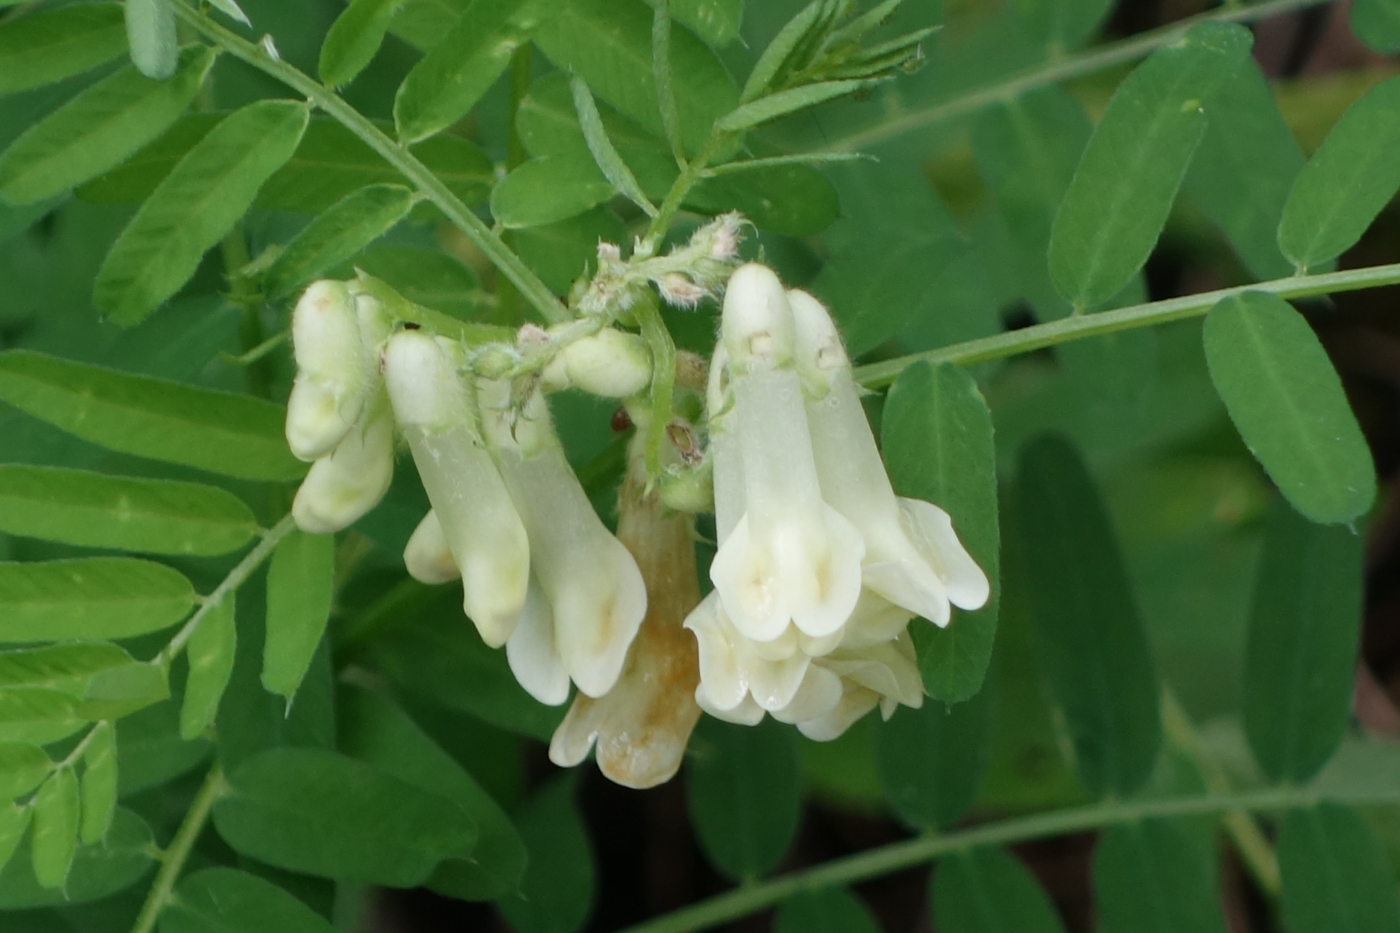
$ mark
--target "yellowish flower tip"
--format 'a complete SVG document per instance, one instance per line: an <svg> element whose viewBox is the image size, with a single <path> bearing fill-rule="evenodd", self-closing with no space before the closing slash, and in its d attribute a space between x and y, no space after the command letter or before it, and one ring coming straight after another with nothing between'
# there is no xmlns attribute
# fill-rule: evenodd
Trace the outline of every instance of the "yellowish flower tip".
<svg viewBox="0 0 1400 933"><path fill-rule="evenodd" d="M721 319L722 338L732 366L747 372L756 362L771 366L783 366L791 361L795 348L794 322L782 284L771 268L755 263L749 263L736 270L730 278L726 290Z"/></svg>

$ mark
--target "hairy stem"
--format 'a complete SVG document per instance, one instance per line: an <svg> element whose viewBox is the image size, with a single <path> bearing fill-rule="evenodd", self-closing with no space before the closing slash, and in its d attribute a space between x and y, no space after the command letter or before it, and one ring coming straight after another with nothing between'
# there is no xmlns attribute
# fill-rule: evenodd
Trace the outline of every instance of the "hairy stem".
<svg viewBox="0 0 1400 933"><path fill-rule="evenodd" d="M692 188L703 178L706 167L733 135L716 130L702 149L678 176L665 197L649 227L645 239L654 246L664 234Z"/></svg>
<svg viewBox="0 0 1400 933"><path fill-rule="evenodd" d="M1035 88L1077 78L1145 57L1157 49L1175 42L1185 31L1203 22L1249 22L1326 3L1331 0L1269 0L1252 4L1227 3L1214 10L1115 42L1097 46L1075 55L1051 60L991 85L887 119L876 125L833 140L827 151L850 151L861 150L1016 97Z"/></svg>
<svg viewBox="0 0 1400 933"><path fill-rule="evenodd" d="M889 385L908 366L917 362L972 364L1016 355L1074 340L1204 315L1222 299L1250 291L1271 293L1286 299L1297 299L1371 288L1400 283L1400 263L1316 275L1298 276L1228 288L1096 313L1077 315L1013 331L857 367L854 373L857 380L871 388Z"/></svg>
<svg viewBox="0 0 1400 933"><path fill-rule="evenodd" d="M1350 804L1384 804L1400 802L1400 790L1383 793L1323 792L1310 788L1280 787L1235 794L1111 801L1035 814L936 836L923 836L879 847L766 881L742 887L629 928L621 933L685 933L710 928L776 904L799 892L855 883L933 861L948 853L984 846L997 846L1157 818L1215 815L1232 812L1281 811L1309 806L1325 800Z"/></svg>
<svg viewBox="0 0 1400 933"><path fill-rule="evenodd" d="M479 218L439 179L403 145L391 139L369 120L333 92L290 64L272 58L259 46L242 38L184 2L176 2L171 4L179 17L221 48L295 90L347 128L375 151L417 188L421 194L437 206L482 252L538 311L549 323L568 320L568 312L538 276Z"/></svg>
<svg viewBox="0 0 1400 933"><path fill-rule="evenodd" d="M131 933L151 933L155 928L160 913L170 901L176 884L195 843L205 826L214 805L226 790L220 765L214 764L191 804L190 808L170 844L161 857L161 865Z"/></svg>
<svg viewBox="0 0 1400 933"><path fill-rule="evenodd" d="M644 456L648 487L661 476L660 450L665 442L673 410L672 400L676 371L676 350L673 339L662 318L659 308L649 293L633 307L634 316L638 319L641 331L651 350L653 373L651 388L651 419L647 427Z"/></svg>

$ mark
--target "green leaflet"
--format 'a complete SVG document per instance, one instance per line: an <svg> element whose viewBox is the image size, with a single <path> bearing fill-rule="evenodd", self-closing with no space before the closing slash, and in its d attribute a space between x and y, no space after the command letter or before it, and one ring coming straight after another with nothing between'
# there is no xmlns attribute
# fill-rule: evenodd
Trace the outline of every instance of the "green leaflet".
<svg viewBox="0 0 1400 933"><path fill-rule="evenodd" d="M1328 356L1305 319L1280 297L1263 293L1249 292L1222 300L1206 316L1203 339L1211 377L1243 439L1291 504L1311 520L1326 523L1346 523L1364 514L1374 501L1376 480L1370 452Z"/></svg>
<svg viewBox="0 0 1400 933"><path fill-rule="evenodd" d="M1314 808L1294 810L1284 818L1278 837L1277 852L1282 883L1281 910L1286 927L1295 933L1395 933L1400 930L1400 907L1396 900L1394 874L1373 833L1353 810L1334 804L1320 804Z"/></svg>
<svg viewBox="0 0 1400 933"><path fill-rule="evenodd" d="M743 104L721 118L716 124L717 129L728 132L740 132L797 111L840 97L849 95L880 82L867 80L838 80L811 84L778 92Z"/></svg>
<svg viewBox="0 0 1400 933"><path fill-rule="evenodd" d="M1273 92L1256 62L1251 58L1207 103L1208 126L1185 180L1185 189L1195 203L1220 227L1250 271L1261 280L1288 277L1293 269L1279 249L1277 231L1284 204L1305 159L1278 107Z"/></svg>
<svg viewBox="0 0 1400 933"><path fill-rule="evenodd" d="M407 142L419 141L446 128L465 115L506 68L515 49L527 40L547 18L553 16L560 0L471 0L456 23L406 76L395 97L394 118L399 138Z"/></svg>
<svg viewBox="0 0 1400 933"><path fill-rule="evenodd" d="M603 175L589 152L584 149L532 159L515 168L492 192L490 204L493 216L508 228L536 227L566 220L608 200L614 193L614 186Z"/></svg>
<svg viewBox="0 0 1400 933"><path fill-rule="evenodd" d="M180 715L180 737L187 742L195 739L214 723L222 697L230 679L237 651L237 632L235 622L236 595L230 591L215 605L208 608L189 640L186 655L189 667Z"/></svg>
<svg viewBox="0 0 1400 933"><path fill-rule="evenodd" d="M168 673L160 663L133 662L97 672L82 695L77 711L88 719L114 720L169 699Z"/></svg>
<svg viewBox="0 0 1400 933"><path fill-rule="evenodd" d="M725 46L738 38L744 9L744 0L669 0L668 11L673 19L691 30L708 44L717 48ZM648 4L655 8L660 0L647 0Z"/></svg>
<svg viewBox="0 0 1400 933"><path fill-rule="evenodd" d="M21 808L8 799L0 803L0 870L4 869L10 862L25 835L32 817L32 809L28 807Z"/></svg>
<svg viewBox="0 0 1400 933"><path fill-rule="evenodd" d="M1216 866L1210 845L1192 837L1181 823L1164 820L1147 820L1113 827L1100 838L1094 854L1093 875L1103 933L1139 933L1144 930L1165 933L1226 933L1220 908Z"/></svg>
<svg viewBox="0 0 1400 933"><path fill-rule="evenodd" d="M40 12L0 24L0 95L9 94L48 84L78 74L114 58L126 49L126 41L121 4L104 2Z"/></svg>
<svg viewBox="0 0 1400 933"><path fill-rule="evenodd" d="M308 468L289 454L283 435L284 408L250 396L205 389L171 381L125 373L21 350L0 351L0 401L89 441L116 451L185 465L246 479L274 481L300 478Z"/></svg>
<svg viewBox="0 0 1400 933"><path fill-rule="evenodd" d="M1161 737L1156 670L1109 517L1093 481L1075 450L1058 437L1046 436L1028 445L1020 455L1015 493L1028 567L1040 663L1063 711L1077 755L1077 769L1084 786L1094 795L1133 793L1151 774Z"/></svg>
<svg viewBox="0 0 1400 933"><path fill-rule="evenodd" d="M1243 714L1246 736L1262 771L1270 780L1303 783L1313 777L1335 752L1345 733L1350 712L1354 669L1362 611L1362 543L1357 533L1343 526L1320 526L1306 520L1285 503L1277 503L1269 522L1250 615L1245 664Z"/></svg>
<svg viewBox="0 0 1400 933"><path fill-rule="evenodd" d="M0 742L29 743L43 745L71 735L83 728L89 720L78 712L79 701L69 694L45 688L23 687L0 691Z"/></svg>
<svg viewBox="0 0 1400 933"><path fill-rule="evenodd" d="M111 826L116 810L118 787L117 758L114 727L111 722L102 722L95 726L87 749L84 754L84 769L80 784L81 811L79 836L82 842L89 845L101 842Z"/></svg>
<svg viewBox="0 0 1400 933"><path fill-rule="evenodd" d="M595 95L660 139L665 137L651 72L651 11L643 3L617 3L612 0L571 0L542 22L534 41L558 68L582 75ZM709 48L684 29L672 29L670 51L673 74L685 76L674 85L682 138L688 151L695 153L703 146L715 121L738 103L737 90L723 65Z"/></svg>
<svg viewBox="0 0 1400 933"><path fill-rule="evenodd" d="M984 933L991 931L1022 933L1063 933L1064 927L1049 899L1034 878L1015 857L997 848L977 848L961 853L957 853L939 860L930 891L930 906L939 930L945 933Z"/></svg>
<svg viewBox="0 0 1400 933"><path fill-rule="evenodd" d="M256 517L240 499L223 489L191 483L118 477L66 468L6 464L0 465L0 532L78 545L167 554L216 555L235 550L248 542L257 529Z"/></svg>
<svg viewBox="0 0 1400 933"><path fill-rule="evenodd" d="M475 272L460 260L439 250L406 246L382 244L373 246L354 258L353 266L344 263L330 274L336 278L351 278L356 268L388 284L409 301L464 319L470 317L480 304L480 284Z"/></svg>
<svg viewBox="0 0 1400 933"><path fill-rule="evenodd" d="M499 900L498 906L512 928L522 933L560 933L582 929L594 901L595 868L585 828L573 800L573 776L563 773L544 785L524 807L518 816L518 825L529 855L520 895Z"/></svg>
<svg viewBox="0 0 1400 933"><path fill-rule="evenodd" d="M94 303L110 320L126 327L140 322L189 281L205 251L216 244L249 207L262 184L291 157L307 124L308 108L294 102L269 100L252 104L226 117L185 155L140 208L105 258L94 288Z"/></svg>
<svg viewBox="0 0 1400 933"><path fill-rule="evenodd" d="M152 81L130 65L99 81L41 120L12 143L0 156L0 197L15 204L27 204L49 198L120 165L125 159L165 131L193 100L215 59L215 50L193 46L182 51L179 70L168 81Z"/></svg>
<svg viewBox="0 0 1400 933"><path fill-rule="evenodd" d="M323 635L330 612L335 550L333 536L292 531L277 547L270 562L267 585L267 616L262 681L266 690L285 696L290 703L306 673Z"/></svg>
<svg viewBox="0 0 1400 933"><path fill-rule="evenodd" d="M891 481L898 494L930 501L949 513L959 538L992 582L992 596L987 606L971 613L957 609L949 626L943 629L919 622L913 629L926 691L948 704L959 703L975 695L981 687L991 655L999 608L1000 544L994 443L990 413L973 379L965 370L948 364L934 367L922 362L906 369L891 388L884 408L882 424L883 451Z"/></svg>
<svg viewBox="0 0 1400 933"><path fill-rule="evenodd" d="M799 893L785 900L779 907L774 923L774 933L879 933L879 927L864 904L845 887L828 887Z"/></svg>
<svg viewBox="0 0 1400 933"><path fill-rule="evenodd" d="M265 291L273 299L283 297L342 262L348 260L392 228L407 215L414 203L414 194L409 188L398 185L374 185L354 192L318 216L291 241L269 267L264 278Z"/></svg>
<svg viewBox="0 0 1400 933"><path fill-rule="evenodd" d="M441 860L471 853L477 837L476 826L454 803L351 758L325 750L283 747L266 750L247 759L228 777L230 792L216 803L212 817L220 835L237 851L276 867L330 878L408 888L422 884Z"/></svg>
<svg viewBox="0 0 1400 933"><path fill-rule="evenodd" d="M526 847L507 816L469 773L420 729L416 723L390 701L361 688L346 685L339 691L337 707L337 748L344 753L371 764L412 785L454 801L476 824L480 835L470 859L450 859L441 863L428 881L428 886L441 894L467 900L492 900L517 893L526 868Z"/></svg>
<svg viewBox="0 0 1400 933"><path fill-rule="evenodd" d="M773 869L786 852L796 831L800 807L799 777L792 729L769 719L755 727L739 726L704 717L694 731L687 760L686 792L690 816L703 850L715 867L729 877L746 881L757 879Z"/></svg>
<svg viewBox="0 0 1400 933"><path fill-rule="evenodd" d="M584 79L575 74L570 81L575 109L587 146L596 164L616 191L626 197L652 217L657 216L657 210L642 190L631 170L614 147L603 124L598 107Z"/></svg>
<svg viewBox="0 0 1400 933"><path fill-rule="evenodd" d="M321 213L358 189L375 184L403 184L402 176L361 140L335 120L323 118L311 120L294 154L261 188L254 205L262 208L312 214ZM222 119L218 114L192 113L175 123L168 132L116 169L80 188L79 197L95 203L133 203L146 199L179 160ZM489 194L493 176L490 161L476 145L461 137L440 135L410 148L413 154L469 206L481 203Z"/></svg>
<svg viewBox="0 0 1400 933"><path fill-rule="evenodd" d="M1044 44L1054 52L1061 53L1076 49L1092 36L1114 5L1112 0L1013 0L1012 8L1026 36Z"/></svg>
<svg viewBox="0 0 1400 933"><path fill-rule="evenodd" d="M36 878L33 868L32 846L22 846L0 874L0 910L16 910L43 906L79 904L104 899L136 883L152 868L154 844L149 826L131 811L120 808L105 839L101 844L78 846L61 889L43 887Z"/></svg>
<svg viewBox="0 0 1400 933"><path fill-rule="evenodd" d="M38 746L20 743L2 743L0 747L0 801L9 801L34 789L50 774L53 764L46 753ZM0 854L0 868L5 859Z"/></svg>
<svg viewBox="0 0 1400 933"><path fill-rule="evenodd" d="M130 654L115 644L99 642L73 642L65 644L4 650L0 655L0 690L17 687L41 688L59 691L78 699L84 697L94 679L104 672L136 663Z"/></svg>
<svg viewBox="0 0 1400 933"><path fill-rule="evenodd" d="M125 557L97 557L30 563L0 563L0 642L28 642L125 638L169 627L183 618L196 599L190 582L175 570L156 563Z"/></svg>
<svg viewBox="0 0 1400 933"><path fill-rule="evenodd" d="M1395 0L1355 0L1351 6L1350 25L1355 34L1375 50L1384 53L1392 53L1400 48L1400 3Z"/></svg>
<svg viewBox="0 0 1400 933"><path fill-rule="evenodd" d="M125 24L132 62L141 73L151 79L166 80L174 74L178 64L178 41L175 14L170 4L173 0L125 0Z"/></svg>
<svg viewBox="0 0 1400 933"><path fill-rule="evenodd" d="M990 751L989 692L984 690L965 702L949 707L938 701L926 702L921 709L900 708L889 721L876 724L876 759L887 800L906 822L921 829L934 830L950 825L968 809L979 791Z"/></svg>
<svg viewBox="0 0 1400 933"><path fill-rule="evenodd" d="M1217 88L1227 82L1249 54L1253 36L1242 26L1217 22L1197 25L1178 42L1157 50L1119 86L1086 149L1055 220L1049 254L1051 277L1063 298L1086 310L1114 296L1146 261L1164 225L1179 186L1207 125L1204 104Z"/></svg>
<svg viewBox="0 0 1400 933"><path fill-rule="evenodd" d="M1302 271L1340 256L1357 241L1400 188L1400 163L1386 155L1400 145L1400 78L1392 78L1376 85L1343 114L1298 176L1284 206L1277 238L1282 251Z"/></svg>
<svg viewBox="0 0 1400 933"><path fill-rule="evenodd" d="M334 87L348 84L368 65L380 48L394 15L405 0L352 0L348 7L340 14L332 25L321 47L317 72L325 84Z"/></svg>
<svg viewBox="0 0 1400 933"><path fill-rule="evenodd" d="M209 868L184 878L177 887L173 901L160 914L160 933L334 933L334 928L318 914L281 887L256 875L230 868Z"/></svg>
<svg viewBox="0 0 1400 933"><path fill-rule="evenodd" d="M42 888L57 889L62 887L75 855L80 813L80 799L78 778L70 766L58 769L40 788L33 801L33 832L31 842L31 854L34 877Z"/></svg>

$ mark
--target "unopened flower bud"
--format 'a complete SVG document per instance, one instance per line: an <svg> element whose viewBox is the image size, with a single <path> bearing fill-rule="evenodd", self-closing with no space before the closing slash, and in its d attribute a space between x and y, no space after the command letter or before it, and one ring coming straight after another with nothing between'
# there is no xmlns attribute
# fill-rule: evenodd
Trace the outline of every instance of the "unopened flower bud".
<svg viewBox="0 0 1400 933"><path fill-rule="evenodd" d="M681 273L672 272L664 275L655 282L663 299L670 305L688 310L696 308L702 300L709 296L709 292Z"/></svg>
<svg viewBox="0 0 1400 933"><path fill-rule="evenodd" d="M804 291L791 290L787 294L795 325L796 351L798 369L808 389L819 397L824 396L831 386L833 375L849 371L849 361L836 327L829 314L817 299Z"/></svg>
<svg viewBox="0 0 1400 933"><path fill-rule="evenodd" d="M421 332L403 331L389 341L384 351L383 370L395 416L401 425L436 431L470 421L470 411L464 391L449 358L435 338Z"/></svg>
<svg viewBox="0 0 1400 933"><path fill-rule="evenodd" d="M567 346L560 355L568 381L571 385L595 395L613 398L624 398L639 394L649 386L652 378L652 358L645 340L638 335L612 329L605 329L594 335L577 340Z"/></svg>
<svg viewBox="0 0 1400 933"><path fill-rule="evenodd" d="M351 429L330 454L316 461L298 490L292 508L293 519L302 531L315 534L331 534L348 527L376 506L387 492L393 473L393 421L385 405L363 428Z"/></svg>
<svg viewBox="0 0 1400 933"><path fill-rule="evenodd" d="M740 267L730 278L726 292L721 320L722 338L732 366L745 372L760 360L771 367L781 367L791 361L795 345L794 323L783 286L773 271L754 262Z"/></svg>
<svg viewBox="0 0 1400 933"><path fill-rule="evenodd" d="M445 535L435 512L430 509L412 533L404 552L404 562L409 575L420 582L430 585L446 583L460 578L460 571L456 565Z"/></svg>
<svg viewBox="0 0 1400 933"><path fill-rule="evenodd" d="M372 382L363 347L353 299L344 283L320 280L309 287L298 302L292 318L292 338L298 372L288 404L285 433L292 452L302 460L314 460L329 452L347 435L358 420Z"/></svg>

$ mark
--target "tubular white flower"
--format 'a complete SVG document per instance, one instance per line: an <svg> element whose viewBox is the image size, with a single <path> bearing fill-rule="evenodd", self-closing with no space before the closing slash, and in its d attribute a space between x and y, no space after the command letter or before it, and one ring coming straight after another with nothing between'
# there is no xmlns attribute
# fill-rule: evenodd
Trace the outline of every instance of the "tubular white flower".
<svg viewBox="0 0 1400 933"><path fill-rule="evenodd" d="M383 370L394 413L402 428L440 527L463 579L464 610L488 645L499 648L511 636L525 604L530 575L530 547L525 528L492 457L478 436L465 392L445 350L432 337L406 330L393 336L385 346Z"/></svg>
<svg viewBox="0 0 1400 933"><path fill-rule="evenodd" d="M393 422L386 402L381 398L379 411L370 417L363 428L352 429L336 446L332 452L316 461L298 489L292 508L293 518L299 528L307 533L326 534L337 532L349 526L377 505L388 490L393 474Z"/></svg>
<svg viewBox="0 0 1400 933"><path fill-rule="evenodd" d="M796 324L799 365L809 389L820 397L807 401L807 418L822 494L831 505L857 527L865 543L864 582L868 588L893 603L944 627L950 622L950 603L964 609L979 609L989 597L989 581L958 540L946 513L930 503L896 497L889 481L835 327L822 304L805 292L791 291L787 294Z"/></svg>
<svg viewBox="0 0 1400 933"><path fill-rule="evenodd" d="M557 644L555 624L548 599L538 580L532 579L519 622L506 644L507 659L514 675L523 688L541 703L551 706L561 705L569 698L570 676L563 664Z"/></svg>
<svg viewBox="0 0 1400 933"><path fill-rule="evenodd" d="M602 523L564 457L551 425L543 397L534 391L517 414L512 406L508 384L483 381L480 390L488 434L500 453L501 474L528 532L531 566L552 612L555 643L565 671L583 693L596 698L608 692L619 678L630 645L646 612L646 589L635 559Z"/></svg>
<svg viewBox="0 0 1400 933"><path fill-rule="evenodd" d="M864 546L856 527L823 501L804 410L800 378L792 365L794 343L792 316L780 283L768 268L751 264L740 268L729 281L722 320L723 341L728 358L734 404L732 413L744 480L744 513L720 546L710 574L728 616L741 633L759 642L780 639L790 623L809 636L821 637L840 631L859 597ZM717 462L716 501L733 501L732 475L722 475Z"/></svg>
<svg viewBox="0 0 1400 933"><path fill-rule="evenodd" d="M407 572L417 581L430 585L441 584L460 579L461 575L435 511L430 509L412 533L404 551L404 561Z"/></svg>
<svg viewBox="0 0 1400 933"><path fill-rule="evenodd" d="M372 371L361 340L354 300L345 284L327 280L314 283L306 289L293 312L291 332L298 373L289 398L285 434L293 454L304 461L316 460L336 447L357 423L373 381Z"/></svg>

